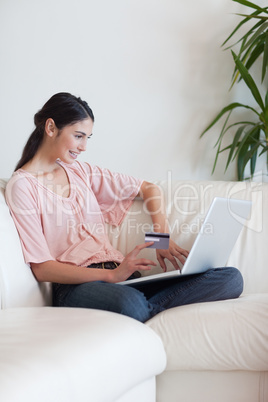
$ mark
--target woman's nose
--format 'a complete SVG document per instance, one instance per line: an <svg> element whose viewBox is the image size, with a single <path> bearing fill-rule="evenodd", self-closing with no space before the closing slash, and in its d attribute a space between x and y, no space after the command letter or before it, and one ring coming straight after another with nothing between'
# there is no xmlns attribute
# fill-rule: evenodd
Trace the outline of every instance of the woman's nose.
<svg viewBox="0 0 268 402"><path fill-rule="evenodd" d="M79 145L79 147L78 147L80 151L86 151L87 145L87 140L88 139L84 138L83 139Z"/></svg>

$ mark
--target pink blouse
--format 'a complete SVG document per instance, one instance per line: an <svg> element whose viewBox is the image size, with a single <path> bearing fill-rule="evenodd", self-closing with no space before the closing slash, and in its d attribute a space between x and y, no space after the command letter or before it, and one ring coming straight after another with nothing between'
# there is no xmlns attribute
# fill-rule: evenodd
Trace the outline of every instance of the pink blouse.
<svg viewBox="0 0 268 402"><path fill-rule="evenodd" d="M55 193L31 174L21 169L14 173L7 185L6 192L6 199L20 236L24 257L26 263L39 263L51 260L83 266L98 262L112 261L121 262L124 257L120 252L112 247L107 236L105 223L119 226L125 216L140 188L142 181L129 176L110 172L109 170L76 161L72 165L57 161L65 170L69 180L70 192L68 197L63 197Z"/></svg>

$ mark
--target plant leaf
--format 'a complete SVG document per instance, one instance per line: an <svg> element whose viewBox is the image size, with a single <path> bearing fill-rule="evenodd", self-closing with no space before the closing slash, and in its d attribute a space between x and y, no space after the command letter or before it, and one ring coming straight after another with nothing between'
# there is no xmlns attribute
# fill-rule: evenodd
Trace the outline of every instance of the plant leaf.
<svg viewBox="0 0 268 402"><path fill-rule="evenodd" d="M219 149L220 145L219 145L217 150L213 166L212 171L212 175L214 173L216 166L218 158L220 152Z"/></svg>
<svg viewBox="0 0 268 402"><path fill-rule="evenodd" d="M252 177L255 171L257 157L258 151L260 144L259 140L258 142L250 146L247 152L245 153L243 163L243 170L244 170L248 162L250 162L250 172Z"/></svg>
<svg viewBox="0 0 268 402"><path fill-rule="evenodd" d="M215 147L218 143L218 146L214 163L212 171L212 175L214 173L216 166L218 158L220 151L222 139L225 132L225 128L229 119L230 116L232 112L232 110L231 110L226 118L220 134L218 139L215 145Z"/></svg>
<svg viewBox="0 0 268 402"><path fill-rule="evenodd" d="M264 9L258 6L257 5L246 0L233 0L233 1L246 6L249 7L250 7L259 11L267 13L266 9Z"/></svg>
<svg viewBox="0 0 268 402"><path fill-rule="evenodd" d="M259 21L236 42L229 46L224 49L225 50L227 50L238 44L240 42L244 42L245 43L247 39L255 30L257 28L262 24L263 24L263 21ZM244 23L248 21L250 19L248 18L244 20L243 19ZM244 47L243 43L242 43L240 49ZM227 40L221 45L223 46L227 41ZM256 13L257 15L257 12ZM240 55L240 52L239 53Z"/></svg>
<svg viewBox="0 0 268 402"><path fill-rule="evenodd" d="M265 38L265 34L263 34L259 41L259 43L253 44L249 47L241 57L238 56L248 70L254 63L259 56L263 53L264 47ZM231 88L230 89L232 88L234 84L237 80L239 76L240 75L240 77L238 81L239 83L242 79L242 78L239 72L236 65L235 64L234 72L233 72Z"/></svg>
<svg viewBox="0 0 268 402"><path fill-rule="evenodd" d="M246 84L250 90L253 96L259 105L263 112L265 108L263 101L256 84L246 68L233 51L232 50L232 54L235 62L243 80L244 80Z"/></svg>
<svg viewBox="0 0 268 402"><path fill-rule="evenodd" d="M255 12L250 15L251 16L245 15L246 18L240 22L227 38L223 43L221 46L223 47L231 38L241 27L242 26L251 19L251 17L259 16L258 15L262 12L258 11L255 11Z"/></svg>
<svg viewBox="0 0 268 402"><path fill-rule="evenodd" d="M254 44L255 40L257 42L259 38L259 37L264 30L268 27L268 22L264 22L259 28L245 45L243 50L245 50L245 49L253 44Z"/></svg>
<svg viewBox="0 0 268 402"><path fill-rule="evenodd" d="M257 45L256 45L245 64L245 67L249 70L250 68L261 54L263 53L264 49L264 41L260 41L262 42Z"/></svg>
<svg viewBox="0 0 268 402"><path fill-rule="evenodd" d="M265 39L264 52L263 57L262 74L262 83L264 79L266 74L268 63L268 32L266 32Z"/></svg>
<svg viewBox="0 0 268 402"><path fill-rule="evenodd" d="M246 126L247 125L242 125L244 126L239 127L235 134L233 142L232 142L230 151L228 157L225 170L226 171L233 157L234 152L238 144L240 138Z"/></svg>
<svg viewBox="0 0 268 402"><path fill-rule="evenodd" d="M255 171L257 159L257 149L254 154L252 156L250 160L250 168L251 176L253 176Z"/></svg>
<svg viewBox="0 0 268 402"><path fill-rule="evenodd" d="M224 123L218 139L215 145L216 147L220 142L220 146L221 144L222 138L226 131L225 129L229 119L232 112L232 109L227 116Z"/></svg>
<svg viewBox="0 0 268 402"><path fill-rule="evenodd" d="M248 162L250 162L251 174L252 175L254 174L255 168L256 160L257 151L259 147L259 144L254 144L254 145L249 147L248 151L244 154L243 163L242 168L244 172L246 166ZM254 160L255 163L252 163L252 158L256 159Z"/></svg>
<svg viewBox="0 0 268 402"><path fill-rule="evenodd" d="M231 148L232 145L231 144L225 147L218 151L221 153Z"/></svg>
<svg viewBox="0 0 268 402"><path fill-rule="evenodd" d="M239 121L241 122L237 122L233 123L227 127L225 131L227 132L230 129L238 125L242 125L242 124L246 126L252 126L256 125L256 122L248 121Z"/></svg>
<svg viewBox="0 0 268 402"><path fill-rule="evenodd" d="M267 152L268 154L268 146L265 146L261 152L260 152L259 156L260 156L265 153Z"/></svg>
<svg viewBox="0 0 268 402"><path fill-rule="evenodd" d="M261 14L260 13L256 13L255 15L255 13L248 15L247 14L237 13L236 15L242 16L244 17L248 17L248 19L259 19L265 21L267 20L267 17L265 16L261 16L257 14ZM266 10L265 12L267 12Z"/></svg>
<svg viewBox="0 0 268 402"><path fill-rule="evenodd" d="M253 145L250 146L251 150L253 150L253 152L250 157L250 167L251 175L252 177L255 171L256 164L257 158L257 152L259 148L260 144L260 138L261 128L259 128L259 129L256 136L256 140L258 140L255 144L255 146Z"/></svg>
<svg viewBox="0 0 268 402"><path fill-rule="evenodd" d="M213 127L224 114L231 110L233 110L236 108L240 107L252 110L255 113L259 116L259 114L254 108L247 105L242 104L237 102L233 103L232 103L222 109L221 111L214 119L205 130L201 133L200 137L202 137L209 129Z"/></svg>
<svg viewBox="0 0 268 402"><path fill-rule="evenodd" d="M237 156L237 164L238 176L238 180L241 181L244 179L244 156L247 151L249 145L245 144L244 145L241 149Z"/></svg>
<svg viewBox="0 0 268 402"><path fill-rule="evenodd" d="M252 177L255 171L256 157L257 159L257 152L260 145L260 142L258 142L253 145L249 145L246 143L241 147L239 152L237 156L238 179L238 180L242 180L244 179L244 175L245 167L250 160L251 176ZM253 163L251 163L252 161L253 159Z"/></svg>
<svg viewBox="0 0 268 402"><path fill-rule="evenodd" d="M265 101L265 107L267 111L268 109L268 91L266 92Z"/></svg>
<svg viewBox="0 0 268 402"><path fill-rule="evenodd" d="M257 125L255 125L246 133L245 134L241 142L238 144L236 153L235 154L233 158L234 159L241 151L241 149L244 149L244 145L246 144L248 148L251 144L256 142L255 136L257 135L260 129L260 127L258 123Z"/></svg>

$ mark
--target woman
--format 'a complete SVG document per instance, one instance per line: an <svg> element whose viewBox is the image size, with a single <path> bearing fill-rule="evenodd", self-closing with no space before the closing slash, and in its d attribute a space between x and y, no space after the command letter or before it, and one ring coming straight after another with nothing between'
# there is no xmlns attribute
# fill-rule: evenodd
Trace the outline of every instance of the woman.
<svg viewBox="0 0 268 402"><path fill-rule="evenodd" d="M205 273L175 280L135 286L124 286L116 284L136 275L137 271L149 270L155 263L148 259L139 257L139 252L152 243L140 244L125 257L111 246L105 230L105 222L116 225L121 223L133 200L137 195L142 197L151 216L155 231L167 232L168 228L163 200L159 188L154 184L76 161L79 154L86 150L87 142L92 135L94 115L86 102L68 93L58 93L50 98L34 118L36 127L25 146L22 156L6 188L6 198L21 239L25 262L29 264L37 281L53 282L53 305L58 306L96 308L124 314L144 322L165 309L185 304L239 297L242 291L243 281L240 272L233 268L210 270ZM175 269L179 269L178 260L183 264L189 253L170 240L169 250L156 250L158 262L164 271L166 270L165 259L171 261Z"/></svg>

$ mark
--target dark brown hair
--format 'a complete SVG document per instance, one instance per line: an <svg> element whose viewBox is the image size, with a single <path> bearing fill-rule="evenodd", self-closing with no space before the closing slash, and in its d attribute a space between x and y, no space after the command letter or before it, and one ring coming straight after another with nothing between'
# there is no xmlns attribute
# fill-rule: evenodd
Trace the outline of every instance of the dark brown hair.
<svg viewBox="0 0 268 402"><path fill-rule="evenodd" d="M36 127L29 138L24 148L21 158L17 164L15 170L19 169L34 157L43 140L46 122L48 118L53 119L57 128L61 131L64 127L89 118L94 122L94 116L92 111L88 104L79 97L74 96L69 93L61 92L52 96L38 112L34 115L34 122Z"/></svg>

